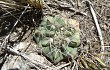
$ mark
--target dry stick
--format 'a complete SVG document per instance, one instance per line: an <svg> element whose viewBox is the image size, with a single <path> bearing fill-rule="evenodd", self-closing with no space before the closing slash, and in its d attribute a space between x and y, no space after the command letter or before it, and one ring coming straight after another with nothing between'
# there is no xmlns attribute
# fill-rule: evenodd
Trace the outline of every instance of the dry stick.
<svg viewBox="0 0 110 70"><path fill-rule="evenodd" d="M71 64L71 62L69 62L69 63L58 66L54 69L59 70Z"/></svg>
<svg viewBox="0 0 110 70"><path fill-rule="evenodd" d="M83 15L87 16L87 14L86 13L76 9L71 7L66 7L59 4L59 5L52 4L48 3L48 5L57 7L61 7L63 9L74 11Z"/></svg>
<svg viewBox="0 0 110 70"><path fill-rule="evenodd" d="M77 12L75 13L79 13L83 15L87 16L87 13L84 12L76 9L74 8L68 8L71 10Z"/></svg>
<svg viewBox="0 0 110 70"><path fill-rule="evenodd" d="M74 60L73 59L74 64L71 69L73 70L78 70L78 65L76 61ZM76 66L76 69L75 68Z"/></svg>
<svg viewBox="0 0 110 70"><path fill-rule="evenodd" d="M79 0L77 0L77 5L78 7L81 6L81 1Z"/></svg>
<svg viewBox="0 0 110 70"><path fill-rule="evenodd" d="M22 16L25 12L29 5L28 5L22 13L15 23L13 27L9 33L4 40L5 41L1 44L1 48L2 46L4 48L4 46L6 46L7 40L8 42L8 39L10 36L15 27L19 21ZM6 49L8 47L5 47ZM11 13L11 15L12 15L12 14Z"/></svg>
<svg viewBox="0 0 110 70"><path fill-rule="evenodd" d="M93 18L95 22L95 23L98 33L101 45L101 50L103 54L104 51L104 43L102 35L101 29L99 25L98 20L96 16L95 12L92 6L92 3L88 0L87 1L89 5L90 10L92 14Z"/></svg>
<svg viewBox="0 0 110 70"><path fill-rule="evenodd" d="M46 65L39 62L40 61L35 61L31 60L28 56L24 54L19 52L19 51L12 49L14 48L7 47L6 51L7 50L9 52L22 57L32 63L42 68L47 69L47 68L52 69L52 68Z"/></svg>
<svg viewBox="0 0 110 70"><path fill-rule="evenodd" d="M12 13L5 9L1 7L0 8L7 12L6 14L11 14L9 15L13 16L15 19L20 20L18 21L22 23L19 18L15 17ZM0 16L0 18L1 18L1 17Z"/></svg>
<svg viewBox="0 0 110 70"><path fill-rule="evenodd" d="M73 0L70 0L71 3L74 8L75 2L74 4Z"/></svg>
<svg viewBox="0 0 110 70"><path fill-rule="evenodd" d="M52 15L52 11L51 8L46 4L48 3L44 2L44 0L42 0L44 4L45 8L46 6Z"/></svg>

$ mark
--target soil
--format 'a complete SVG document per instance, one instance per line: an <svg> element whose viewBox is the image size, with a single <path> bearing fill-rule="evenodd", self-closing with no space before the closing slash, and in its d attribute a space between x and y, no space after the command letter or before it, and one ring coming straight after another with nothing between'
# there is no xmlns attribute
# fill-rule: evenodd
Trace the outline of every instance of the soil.
<svg viewBox="0 0 110 70"><path fill-rule="evenodd" d="M27 3L18 3L18 2L14 0L7 0L10 4L11 2L11 1L15 4L17 4L22 6L24 7L16 7L10 6L6 7L3 3L0 3L0 45L0 66L1 70L38 70L36 69L41 70L42 68L42 64L46 64L44 65L44 70L47 70L45 69L45 65L55 68L54 67L60 68L59 69L62 70L79 70L77 69L81 66L79 65L75 65L74 67L75 62L75 60L73 64L67 64L70 62L63 62L63 61L55 65L53 64L42 54L39 55L38 52L42 50L38 48L36 48L37 44L34 42L33 37L34 30L39 27L39 25L43 17L47 15L53 16L59 14L64 14L65 17L74 19L78 21L80 25L79 24L80 28L81 43L78 49L78 59L83 56L95 60L90 56L92 55L97 56L101 59L102 59L108 68L110 65L110 54L109 56L110 48L110 1L108 0L91 0L92 6L93 4L93 8L95 11L95 15L96 13L97 17L102 34L105 48L104 47L104 51L105 55L99 53L103 52L101 50L101 45L97 29L91 13L90 9L85 0L44 0L45 5L42 10L39 10L34 7L31 6L33 5L29 5L26 10ZM6 48L6 47L10 47L13 48L21 53L26 54L27 54L28 57L33 57L29 60L25 59L25 60L17 54L13 52ZM38 64L37 67L33 64L35 63L30 63L33 62L30 60L37 60L42 63L40 68ZM76 59L76 64L78 64L81 62L77 60ZM59 65L66 65L61 68L58 67L62 67ZM78 69L81 70L86 70L84 69ZM89 52L91 55L88 55ZM103 55L103 59L101 56ZM23 68L22 66L23 64L24 66ZM15 62L15 63L13 62L14 60ZM98 63L97 61L96 65ZM85 68L87 67L82 67Z"/></svg>

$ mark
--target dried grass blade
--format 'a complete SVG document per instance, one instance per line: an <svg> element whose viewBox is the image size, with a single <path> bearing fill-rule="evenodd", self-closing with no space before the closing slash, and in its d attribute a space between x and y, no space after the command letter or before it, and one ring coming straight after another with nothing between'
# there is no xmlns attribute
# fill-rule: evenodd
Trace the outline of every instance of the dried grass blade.
<svg viewBox="0 0 110 70"><path fill-rule="evenodd" d="M100 58L96 57L94 58L104 66L106 66L106 65Z"/></svg>
<svg viewBox="0 0 110 70"><path fill-rule="evenodd" d="M104 50L104 43L102 35L101 29L99 25L97 17L95 12L92 6L93 6L91 2L88 0L86 0L89 5L90 10L95 23L98 33L101 44L101 52L104 52L105 48Z"/></svg>

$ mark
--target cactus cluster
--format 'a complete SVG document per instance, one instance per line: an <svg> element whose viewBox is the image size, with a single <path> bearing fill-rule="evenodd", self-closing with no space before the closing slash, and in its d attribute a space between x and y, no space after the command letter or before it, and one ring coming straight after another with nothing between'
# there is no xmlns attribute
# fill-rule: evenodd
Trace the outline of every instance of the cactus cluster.
<svg viewBox="0 0 110 70"><path fill-rule="evenodd" d="M77 52L77 47L79 46L80 42L80 38L78 26L75 27L73 26L79 24L74 22L73 21L73 25L72 23L73 19L71 19L63 18L62 16L58 15L57 15L53 17L51 16L45 16L42 21L39 27L35 30L34 37L35 40L38 45L38 46L42 48L42 51L52 62L57 63L65 58L69 55L72 57L76 56Z"/></svg>

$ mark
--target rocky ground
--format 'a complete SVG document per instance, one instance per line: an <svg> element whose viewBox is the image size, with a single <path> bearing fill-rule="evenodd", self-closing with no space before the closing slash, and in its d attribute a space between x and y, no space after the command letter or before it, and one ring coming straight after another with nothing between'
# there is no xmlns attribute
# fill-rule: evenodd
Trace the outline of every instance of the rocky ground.
<svg viewBox="0 0 110 70"><path fill-rule="evenodd" d="M110 48L110 2L109 0L91 0L92 6L95 11L95 13L97 17L99 25L101 29L103 39L104 43L104 50L102 54L101 51L102 47L101 43L97 28L94 21L93 17L90 10L90 6L88 4L86 0L44 0L44 6L42 10L43 11L40 11L31 5L27 6L28 3L23 2L22 4L21 2L14 0L6 0L6 3L5 3L1 0L0 1L0 47L0 66L1 70L46 70L71 70L86 70L84 69L91 70L100 70L104 70L104 66L105 68L109 68L110 64L110 54L109 56ZM80 29L81 43L78 49L78 55L76 59L69 62L66 62L62 61L55 65L50 61L42 54L38 54L39 51L41 51L41 49L37 48L37 45L33 39L34 30L39 27L39 25L43 17L47 15L53 16L58 14L64 14L66 18L71 18L77 20L79 23ZM93 61L93 64L89 65L88 66L90 60L91 64ZM95 69L94 66L92 67L95 63L96 65ZM105 64L103 64L103 60L104 62ZM98 58L94 57L97 56ZM99 60L102 59L102 61Z"/></svg>

